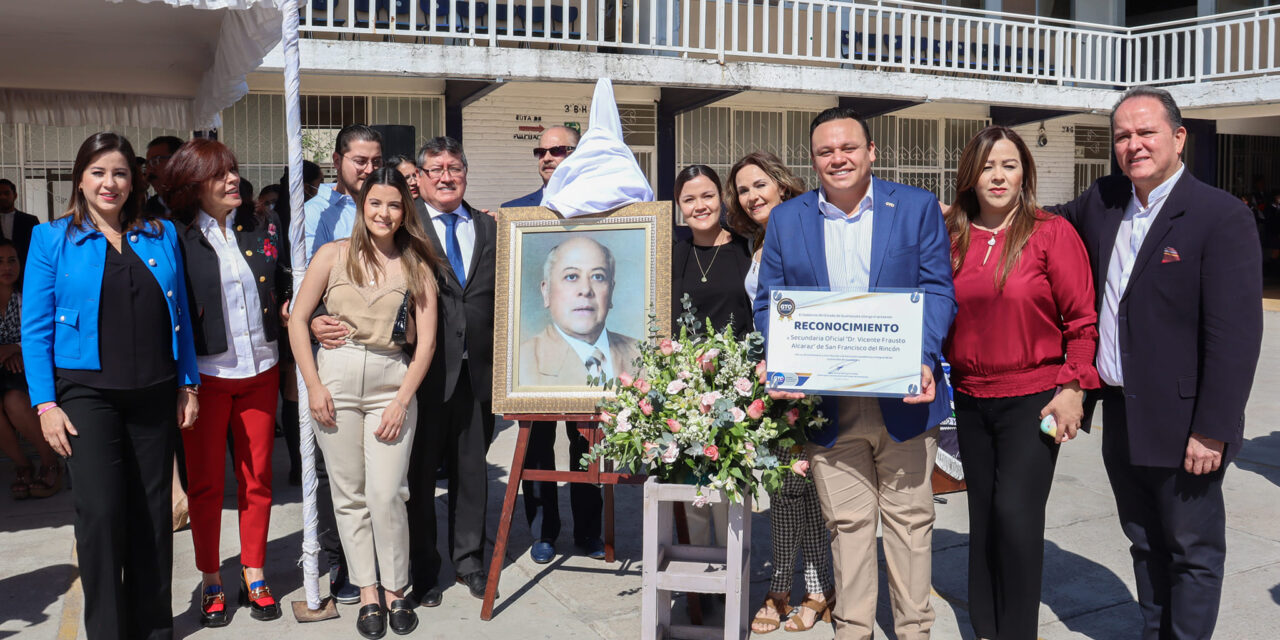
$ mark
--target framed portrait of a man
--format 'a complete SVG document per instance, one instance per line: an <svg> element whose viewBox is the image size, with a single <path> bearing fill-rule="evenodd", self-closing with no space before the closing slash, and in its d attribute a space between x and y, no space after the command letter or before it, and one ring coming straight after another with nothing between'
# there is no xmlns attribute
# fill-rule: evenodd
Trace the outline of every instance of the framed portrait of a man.
<svg viewBox="0 0 1280 640"><path fill-rule="evenodd" d="M641 345L655 321L662 335L669 332L671 223L669 203L644 203L627 206L604 214L564 219L550 209L535 207L502 209L499 213L493 403L495 413L590 413L603 396L602 383L634 371Z"/></svg>

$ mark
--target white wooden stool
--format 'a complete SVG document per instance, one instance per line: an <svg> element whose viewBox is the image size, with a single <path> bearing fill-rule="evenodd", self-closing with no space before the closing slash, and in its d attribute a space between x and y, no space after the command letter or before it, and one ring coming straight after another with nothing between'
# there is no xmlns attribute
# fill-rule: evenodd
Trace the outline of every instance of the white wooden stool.
<svg viewBox="0 0 1280 640"><path fill-rule="evenodd" d="M728 521L718 537L726 542L725 546L705 546L677 544L673 540L673 509L676 503L694 501L698 487L682 484L664 484L651 477L644 484L644 508L642 640L656 640L680 638L691 640L741 640L749 635L748 600L749 592L751 496L744 496L743 503L727 505ZM726 597L723 632L712 627L671 624L671 592L722 594ZM720 492L705 487L701 490L709 503L727 500Z"/></svg>

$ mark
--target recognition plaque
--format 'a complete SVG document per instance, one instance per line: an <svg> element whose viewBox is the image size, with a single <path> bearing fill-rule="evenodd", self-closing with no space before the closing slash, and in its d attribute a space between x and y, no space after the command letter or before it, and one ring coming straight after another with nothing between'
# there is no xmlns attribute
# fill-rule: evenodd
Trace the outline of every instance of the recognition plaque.
<svg viewBox="0 0 1280 640"><path fill-rule="evenodd" d="M925 294L920 290L835 291L796 289L781 289L771 291L767 359L769 388L823 395L884 396L903 397L920 393L921 380L921 348Z"/></svg>

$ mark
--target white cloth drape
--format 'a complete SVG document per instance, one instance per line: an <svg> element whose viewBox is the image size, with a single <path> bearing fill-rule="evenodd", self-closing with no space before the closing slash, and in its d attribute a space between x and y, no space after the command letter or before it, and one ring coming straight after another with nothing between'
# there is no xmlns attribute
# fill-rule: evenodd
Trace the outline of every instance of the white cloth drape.
<svg viewBox="0 0 1280 640"><path fill-rule="evenodd" d="M545 187L542 205L556 211L567 218L604 212L632 203L653 201L653 191L631 151L624 142L622 128L611 82L608 78L600 78L597 83L592 102L589 129L582 137L573 153L560 163Z"/></svg>
<svg viewBox="0 0 1280 640"><path fill-rule="evenodd" d="M194 121L193 99L112 93L15 89L0 88L0 123L22 123L46 126L73 126L111 124L121 126L157 127L176 129L191 129Z"/></svg>

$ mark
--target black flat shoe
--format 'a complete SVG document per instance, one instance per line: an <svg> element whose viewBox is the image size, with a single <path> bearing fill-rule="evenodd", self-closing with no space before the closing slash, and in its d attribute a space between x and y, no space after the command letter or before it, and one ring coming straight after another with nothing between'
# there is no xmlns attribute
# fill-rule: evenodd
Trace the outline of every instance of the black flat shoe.
<svg viewBox="0 0 1280 640"><path fill-rule="evenodd" d="M239 602L240 606L251 606L251 618L262 621L268 621L280 618L282 614L281 609L264 580L258 580L249 585L242 568Z"/></svg>
<svg viewBox="0 0 1280 640"><path fill-rule="evenodd" d="M201 618L200 622L202 627L224 627L230 622L227 614L225 593L220 585L208 585L202 594L201 613Z"/></svg>
<svg viewBox="0 0 1280 640"><path fill-rule="evenodd" d="M420 595L417 591L416 586L412 597L417 601L418 605L424 607L438 607L442 602L442 590L437 586L433 586L423 591Z"/></svg>
<svg viewBox="0 0 1280 640"><path fill-rule="evenodd" d="M364 638L371 640L377 640L384 637L386 633L386 612L378 603L361 606L358 617L356 627L359 634Z"/></svg>
<svg viewBox="0 0 1280 640"><path fill-rule="evenodd" d="M456 576L457 583L466 585L471 595L478 599L484 600L487 578L485 572L482 570L467 574ZM495 590L495 599L499 597L498 593Z"/></svg>
<svg viewBox="0 0 1280 640"><path fill-rule="evenodd" d="M410 633L418 626L418 618L411 606L409 601L405 599L398 599L391 602L389 606L389 625L392 631L398 635L405 635Z"/></svg>

